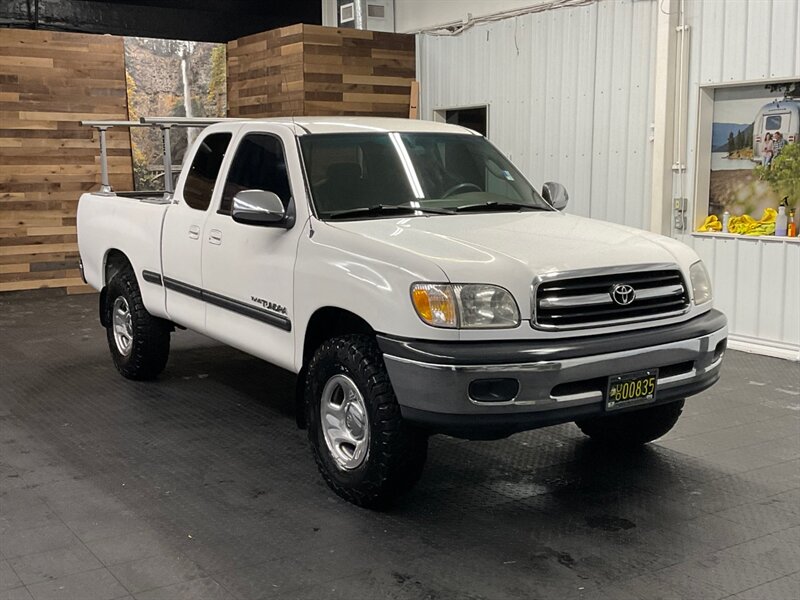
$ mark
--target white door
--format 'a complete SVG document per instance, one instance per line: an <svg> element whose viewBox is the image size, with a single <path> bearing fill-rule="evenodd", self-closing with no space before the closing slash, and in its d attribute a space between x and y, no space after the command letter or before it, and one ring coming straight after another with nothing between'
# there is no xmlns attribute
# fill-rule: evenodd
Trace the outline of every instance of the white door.
<svg viewBox="0 0 800 600"><path fill-rule="evenodd" d="M182 186L178 186L175 202L167 212L163 228L162 243L162 259L163 281L166 291L166 310L171 320L190 329L201 332L205 330L206 307L201 296L203 286L202 275L202 264L203 232L221 165L231 139L231 134L226 132L206 135L199 144Z"/></svg>
<svg viewBox="0 0 800 600"><path fill-rule="evenodd" d="M256 189L273 192L278 195L289 214L293 211L290 179L287 174L286 147L293 148L294 140L290 133L283 140L278 132L261 131L248 133L241 137L226 175L218 209L209 214L203 234L203 281L206 306L206 332L212 337L285 368L293 369L294 339L292 329L293 271L301 223L287 229L286 223L270 225L251 225L234 222L231 213L233 196L239 191Z"/></svg>

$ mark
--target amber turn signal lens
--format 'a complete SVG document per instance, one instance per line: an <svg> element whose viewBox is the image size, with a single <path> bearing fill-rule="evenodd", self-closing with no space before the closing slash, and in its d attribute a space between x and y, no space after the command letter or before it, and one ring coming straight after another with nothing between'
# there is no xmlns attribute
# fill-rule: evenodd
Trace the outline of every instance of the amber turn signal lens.
<svg viewBox="0 0 800 600"><path fill-rule="evenodd" d="M412 301L417 313L422 320L431 326L457 328L456 303L452 288L446 284L415 284L411 291Z"/></svg>

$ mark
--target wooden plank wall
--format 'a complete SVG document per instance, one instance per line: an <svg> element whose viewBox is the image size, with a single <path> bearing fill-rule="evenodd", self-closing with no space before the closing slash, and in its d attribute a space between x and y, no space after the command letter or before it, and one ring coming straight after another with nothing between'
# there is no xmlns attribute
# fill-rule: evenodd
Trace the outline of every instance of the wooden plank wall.
<svg viewBox="0 0 800 600"><path fill-rule="evenodd" d="M295 25L248 36L228 43L227 66L228 115L234 117L265 117L303 114L303 25Z"/></svg>
<svg viewBox="0 0 800 600"><path fill-rule="evenodd" d="M98 145L95 130L78 125L80 119L128 119L122 37L27 30L0 29L0 292L48 288L74 294L89 290L82 283L77 266L76 208L80 194L99 187ZM112 130L108 137L111 183L117 189L132 189L132 171L129 134L125 129Z"/></svg>
<svg viewBox="0 0 800 600"><path fill-rule="evenodd" d="M228 44L228 97L229 115L235 117L310 115L354 115L408 117L411 83L415 77L415 37L410 35L306 25L295 25L242 38Z"/></svg>

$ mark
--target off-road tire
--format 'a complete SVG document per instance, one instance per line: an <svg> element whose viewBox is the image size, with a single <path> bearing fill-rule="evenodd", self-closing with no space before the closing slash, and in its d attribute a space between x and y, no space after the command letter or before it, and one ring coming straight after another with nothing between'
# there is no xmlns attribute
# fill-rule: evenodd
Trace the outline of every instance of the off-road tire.
<svg viewBox="0 0 800 600"><path fill-rule="evenodd" d="M116 274L108 284L104 310L108 345L116 368L125 377L132 380L153 380L165 369L168 358L170 346L170 334L171 328L169 322L152 315L144 307L139 286L134 273L129 267ZM113 310L115 300L119 297L124 298L130 310L132 331L133 332L131 350L127 355L122 354L117 346L114 335Z"/></svg>
<svg viewBox="0 0 800 600"><path fill-rule="evenodd" d="M333 491L346 500L362 507L378 508L387 506L394 499L413 487L421 475L427 455L427 435L404 421L386 370L382 355L374 339L367 335L348 335L328 340L319 347L309 363L305 386L305 403L308 436L317 465L324 479ZM366 405L370 435L367 456L359 466L351 470L344 470L338 465L326 444L321 425L320 403L324 386L336 374L346 375L355 383Z"/></svg>
<svg viewBox="0 0 800 600"><path fill-rule="evenodd" d="M660 438L673 428L680 416L684 405L684 400L678 401L623 413L576 421L576 424L584 434L596 441L605 445L617 447L628 447L642 445Z"/></svg>

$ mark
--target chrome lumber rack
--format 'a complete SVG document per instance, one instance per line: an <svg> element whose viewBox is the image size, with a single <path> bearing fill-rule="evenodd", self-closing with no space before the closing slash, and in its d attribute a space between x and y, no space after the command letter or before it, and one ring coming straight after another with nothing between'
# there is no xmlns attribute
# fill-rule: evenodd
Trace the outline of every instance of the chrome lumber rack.
<svg viewBox="0 0 800 600"><path fill-rule="evenodd" d="M114 127L140 127L161 128L162 136L165 194L172 194L174 190L170 131L172 127L206 127L216 123L228 121L239 121L243 119L229 118L162 117L141 117L139 121L109 120L80 120L80 125L96 128L99 134L101 172L101 193L113 193L110 183L108 165L108 156L106 138L107 130Z"/></svg>

